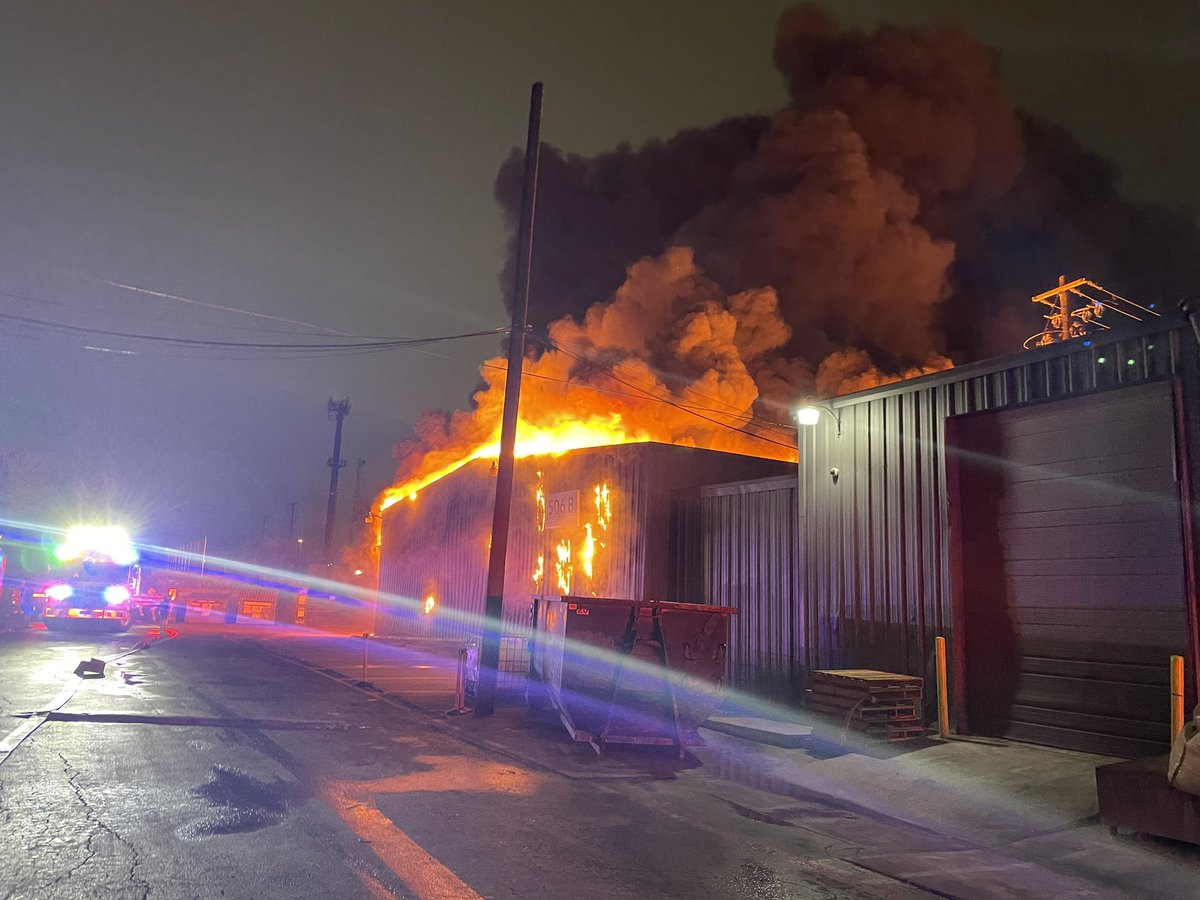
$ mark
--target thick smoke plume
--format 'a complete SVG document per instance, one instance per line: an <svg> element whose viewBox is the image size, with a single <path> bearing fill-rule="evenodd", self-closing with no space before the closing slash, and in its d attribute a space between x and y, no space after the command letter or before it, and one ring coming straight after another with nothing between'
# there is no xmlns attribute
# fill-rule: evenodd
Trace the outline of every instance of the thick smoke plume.
<svg viewBox="0 0 1200 900"><path fill-rule="evenodd" d="M739 119L633 150L627 147L589 159L544 148L531 311L540 326L566 314L579 318L591 304L612 296L631 261L679 244L693 248L697 264L730 292L770 286L794 335L780 356L815 368L832 353L864 350L881 372L898 373L944 356L962 363L1020 349L1021 340L1041 325L1028 297L1056 283L1058 274L1085 275L1141 302L1165 302L1194 289L1200 278L1200 248L1193 221L1183 214L1121 199L1113 167L1080 148L1069 133L1022 113L1005 94L994 54L956 26L882 27L872 33L844 30L823 10L803 6L780 17L774 60L790 90L791 104L774 116ZM514 155L498 175L496 195L512 221L519 204L521 159ZM500 284L511 289L511 263Z"/></svg>
<svg viewBox="0 0 1200 900"><path fill-rule="evenodd" d="M1122 200L1113 168L1081 149L1066 132L1022 113L1005 94L994 54L954 25L847 32L822 10L803 6L781 16L773 56L792 98L776 115L748 117L587 158L543 147L530 307L534 333L550 335L531 358L522 392L522 422L551 430L588 423L634 439L652 439L779 456L783 435L763 421L784 419L788 406L803 394L836 395L1020 348L1041 321L1028 300L1064 274L1089 277L1143 303L1167 301L1200 283L1200 246L1193 223L1181 214ZM503 359L488 363L472 412L428 415L417 427L417 440L397 447L401 480L426 476L496 438L503 387ZM524 161L516 151L497 175L496 196L515 233ZM514 282L511 257L500 283L507 291Z"/></svg>

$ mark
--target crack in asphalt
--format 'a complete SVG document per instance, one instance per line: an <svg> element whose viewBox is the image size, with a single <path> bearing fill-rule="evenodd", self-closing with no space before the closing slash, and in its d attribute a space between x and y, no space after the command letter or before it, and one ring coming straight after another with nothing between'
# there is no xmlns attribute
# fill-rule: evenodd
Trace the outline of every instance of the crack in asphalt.
<svg viewBox="0 0 1200 900"><path fill-rule="evenodd" d="M63 764L63 770L78 802L83 808L86 820L94 826L90 831L85 842L85 858L49 883L51 888L69 880L95 857L98 851L93 847L93 842L101 832L106 833L119 844L127 849L131 857L127 878L128 882L141 887L141 899L148 900L151 888L149 881L137 877L136 871L140 863L140 855L135 845L106 823L97 815L84 795L82 788L78 782L79 772L73 768L61 751L58 755Z"/></svg>

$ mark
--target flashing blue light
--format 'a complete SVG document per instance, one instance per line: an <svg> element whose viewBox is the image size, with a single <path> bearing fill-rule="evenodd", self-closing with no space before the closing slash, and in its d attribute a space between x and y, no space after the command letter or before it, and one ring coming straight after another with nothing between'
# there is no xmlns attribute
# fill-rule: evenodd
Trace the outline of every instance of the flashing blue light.
<svg viewBox="0 0 1200 900"><path fill-rule="evenodd" d="M1092 341L1089 339L1085 339L1083 343L1083 346L1088 347L1092 346Z"/></svg>
<svg viewBox="0 0 1200 900"><path fill-rule="evenodd" d="M1156 303L1150 303L1148 307L1148 308L1152 310L1156 309Z"/></svg>

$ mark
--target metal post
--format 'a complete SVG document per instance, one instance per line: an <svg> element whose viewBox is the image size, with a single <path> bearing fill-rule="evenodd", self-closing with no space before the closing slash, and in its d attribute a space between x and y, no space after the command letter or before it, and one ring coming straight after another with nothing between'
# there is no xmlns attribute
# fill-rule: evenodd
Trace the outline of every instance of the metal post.
<svg viewBox="0 0 1200 900"><path fill-rule="evenodd" d="M521 214L517 243L516 285L514 290L512 328L509 337L508 361L490 549L484 624L475 716L489 716L494 712L495 690L499 664L506 557L514 471L514 453L521 379L528 314L531 257L538 171L540 155L540 128L543 85L539 82L532 85Z"/></svg>
<svg viewBox="0 0 1200 900"><path fill-rule="evenodd" d="M936 636L935 641L937 690L939 734L944 740L950 736L948 705L946 643L945 638L941 636Z"/></svg>
<svg viewBox="0 0 1200 900"><path fill-rule="evenodd" d="M1185 717L1184 696L1184 661L1182 656L1172 655L1170 659L1171 741L1174 741L1175 737L1183 730Z"/></svg>
<svg viewBox="0 0 1200 900"><path fill-rule="evenodd" d="M365 682L367 681L368 658L369 638L371 633L365 632L361 635L364 641L363 648L362 676L360 681Z"/></svg>
<svg viewBox="0 0 1200 900"><path fill-rule="evenodd" d="M344 418L349 415L351 407L348 397L336 402L330 397L328 408L329 417L336 417L335 433L333 453L327 464L331 467L330 486L324 540L322 562L328 566L332 561L331 556L336 512L339 471L346 464L340 457L343 422Z"/></svg>

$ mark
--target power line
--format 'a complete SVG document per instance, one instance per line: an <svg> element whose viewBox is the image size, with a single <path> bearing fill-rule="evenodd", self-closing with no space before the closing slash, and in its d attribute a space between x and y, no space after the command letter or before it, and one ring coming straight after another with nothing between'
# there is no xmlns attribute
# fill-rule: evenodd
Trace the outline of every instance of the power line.
<svg viewBox="0 0 1200 900"><path fill-rule="evenodd" d="M4 313L0 313L0 319L62 332L144 341L175 346L199 348L282 351L287 350L338 352L360 350L368 352L426 345L469 338L501 335L508 332L507 327L464 333L416 338L400 338L374 339L337 343L246 342L199 339L106 330L49 321Z"/></svg>

